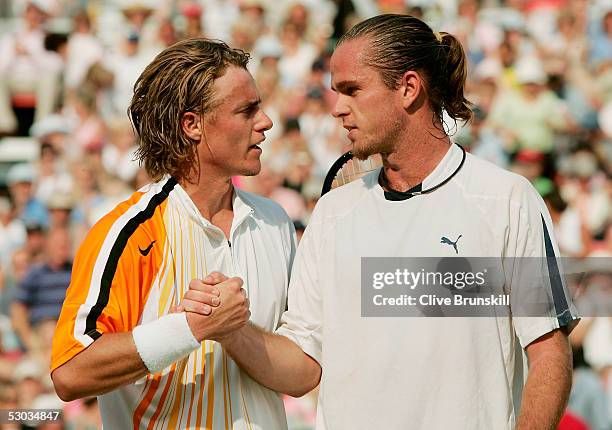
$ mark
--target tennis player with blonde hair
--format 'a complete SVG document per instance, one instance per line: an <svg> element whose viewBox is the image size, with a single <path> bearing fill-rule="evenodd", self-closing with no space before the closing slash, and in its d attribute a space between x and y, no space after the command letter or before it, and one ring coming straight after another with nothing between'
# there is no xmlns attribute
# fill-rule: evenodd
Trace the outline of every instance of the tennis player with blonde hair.
<svg viewBox="0 0 612 430"><path fill-rule="evenodd" d="M178 429L182 428L235 429L285 429L287 425L282 401L278 394L256 383L237 366L218 342L250 320L267 331L276 330L285 307L288 276L295 249L295 235L292 223L283 210L270 200L233 188L231 181L233 175L256 175L260 169L260 146L272 124L260 106L260 98L247 67L248 55L221 42L193 38L176 44L161 52L139 77L129 112L138 136L139 157L154 182L138 191L100 220L91 230L76 256L71 282L55 334L51 366L54 385L59 396L65 400L97 395L105 429ZM204 282L214 270L236 276L209 288Z"/></svg>

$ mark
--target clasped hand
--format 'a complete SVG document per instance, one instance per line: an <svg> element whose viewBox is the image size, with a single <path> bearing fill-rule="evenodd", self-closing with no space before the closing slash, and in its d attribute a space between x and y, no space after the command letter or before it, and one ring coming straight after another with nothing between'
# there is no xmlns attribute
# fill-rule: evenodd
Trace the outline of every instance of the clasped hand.
<svg viewBox="0 0 612 430"><path fill-rule="evenodd" d="M246 295L246 291L242 288L243 284L242 279L237 277L229 278L218 272L213 272L202 280L194 279L190 282L188 290L183 297L179 305L172 308L170 312L186 312L187 320L193 334L199 342L208 339L220 341L246 324L250 317L249 300Z"/></svg>

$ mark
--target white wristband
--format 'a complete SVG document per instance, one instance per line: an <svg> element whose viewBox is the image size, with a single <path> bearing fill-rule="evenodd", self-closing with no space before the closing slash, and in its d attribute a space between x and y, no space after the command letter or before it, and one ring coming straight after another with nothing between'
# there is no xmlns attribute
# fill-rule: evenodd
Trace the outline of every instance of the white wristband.
<svg viewBox="0 0 612 430"><path fill-rule="evenodd" d="M136 348L144 364L151 373L156 373L166 368L176 361L187 355L200 346L201 344L194 336L187 322L185 312L166 315L155 321L141 325L135 327L132 333Z"/></svg>

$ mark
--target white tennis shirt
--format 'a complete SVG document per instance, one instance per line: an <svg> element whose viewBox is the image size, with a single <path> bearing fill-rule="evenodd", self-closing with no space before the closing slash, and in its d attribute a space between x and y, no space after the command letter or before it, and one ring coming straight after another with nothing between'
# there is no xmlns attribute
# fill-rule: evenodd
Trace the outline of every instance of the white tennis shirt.
<svg viewBox="0 0 612 430"><path fill-rule="evenodd" d="M277 332L293 340L323 368L318 405L317 429L428 429L513 429L517 417L525 377L523 348L541 336L561 326L569 325L577 318L571 301L563 285L546 284L555 300L556 312L548 317L528 318L366 318L361 316L361 257L440 257L457 255L467 257L545 256L558 250L550 235L552 224L543 201L526 179L468 154L463 167L448 183L431 193L399 201L388 200L378 182L379 170L327 194L318 203L298 249L289 287L288 310L282 317L283 324ZM433 172L423 181L422 188L427 189L445 180L456 170L462 160L462 150L454 144ZM444 236L454 241L461 234L457 250L439 240Z"/></svg>

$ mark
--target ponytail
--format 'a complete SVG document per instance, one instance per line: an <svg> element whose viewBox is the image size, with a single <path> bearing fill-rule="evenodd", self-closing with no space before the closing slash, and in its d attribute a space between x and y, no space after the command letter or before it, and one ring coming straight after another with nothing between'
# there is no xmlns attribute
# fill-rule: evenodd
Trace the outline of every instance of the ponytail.
<svg viewBox="0 0 612 430"><path fill-rule="evenodd" d="M440 42L443 46L446 57L441 60L445 63L441 69L445 75L442 80L446 86L445 91L441 91L442 99L442 106L453 120L462 120L466 122L472 118L472 114L471 103L464 97L464 92L467 75L467 69L466 56L462 46L458 39L450 33L441 33L441 38Z"/></svg>

